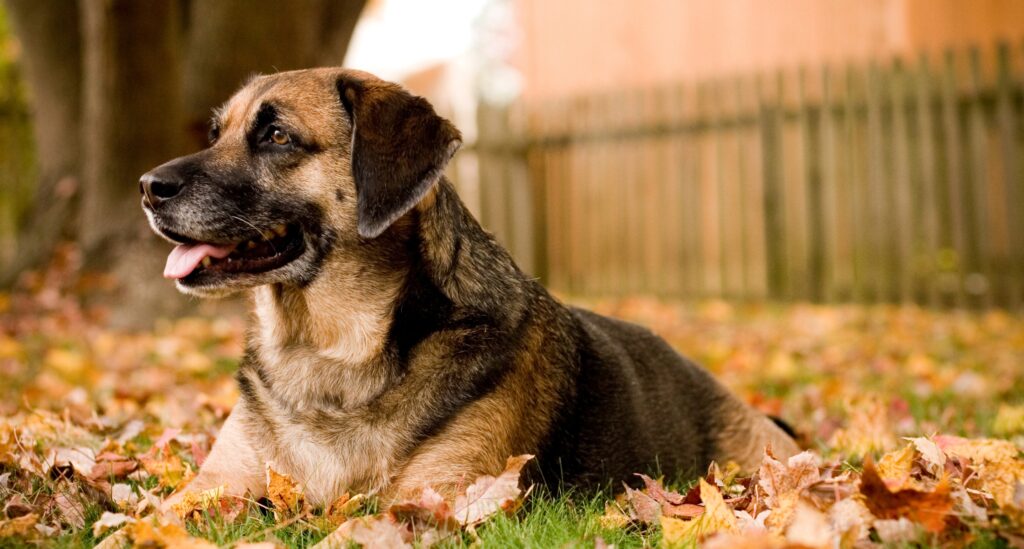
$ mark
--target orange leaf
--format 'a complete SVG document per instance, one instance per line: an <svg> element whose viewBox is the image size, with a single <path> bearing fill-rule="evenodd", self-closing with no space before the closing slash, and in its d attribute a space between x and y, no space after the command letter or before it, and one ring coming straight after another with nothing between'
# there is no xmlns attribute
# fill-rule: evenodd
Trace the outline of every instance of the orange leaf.
<svg viewBox="0 0 1024 549"><path fill-rule="evenodd" d="M869 458L865 464L861 479L860 491L865 496L865 504L874 516L883 519L895 519L905 517L924 526L930 532L939 533L945 530L947 520L951 515L953 504L950 487L947 479L943 478L932 492L910 489L890 490L875 468L873 461Z"/></svg>

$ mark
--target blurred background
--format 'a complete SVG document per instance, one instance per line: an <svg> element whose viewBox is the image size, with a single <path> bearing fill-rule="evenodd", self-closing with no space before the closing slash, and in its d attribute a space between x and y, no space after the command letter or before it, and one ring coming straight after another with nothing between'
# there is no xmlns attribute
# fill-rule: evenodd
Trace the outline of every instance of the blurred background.
<svg viewBox="0 0 1024 549"><path fill-rule="evenodd" d="M4 0L0 19L0 283L6 289L39 285L47 265L93 274L77 280L105 306L112 324L143 327L155 318L194 310L198 305L178 295L159 275L167 245L152 236L138 207L137 176L161 162L204 146L209 113L252 73L343 63L399 82L431 100L468 138L448 172L467 204L513 253L522 267L563 295L594 297L645 295L677 299L723 298L741 301L894 303L1020 311L1024 298L1024 2L1009 0L609 0L482 0L260 1L238 0L71 1Z"/></svg>

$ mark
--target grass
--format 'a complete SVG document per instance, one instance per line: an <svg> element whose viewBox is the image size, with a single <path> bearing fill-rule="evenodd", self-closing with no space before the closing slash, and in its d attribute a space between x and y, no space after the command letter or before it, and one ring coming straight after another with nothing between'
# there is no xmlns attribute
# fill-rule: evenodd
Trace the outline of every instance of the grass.
<svg viewBox="0 0 1024 549"><path fill-rule="evenodd" d="M945 433L970 437L997 436L1024 445L1024 424L996 420L1024 402L1024 320L1002 313L971 314L890 307L734 306L718 303L687 305L641 299L586 303L602 312L648 325L677 348L704 365L745 400L792 423L821 455L858 467L865 453L878 455L901 444L900 437ZM10 473L9 486L0 485L0 506L18 493L38 505L48 525L64 525L61 534L41 539L0 538L0 547L90 547L96 543L90 526L110 504L83 491L80 497L81 526L70 526L51 505L54 496L69 485L27 471L15 460L3 458L4 451L40 457L53 447L83 445L97 449L132 421L143 421L143 430L114 447L126 456L141 457L169 427L183 430L204 449L236 395L231 375L241 352L242 319L214 322L191 319L162 325L150 334L115 333L70 304L43 311L21 311L16 321L0 316L0 437L0 474ZM659 528L606 529L600 523L610 492L556 495L536 489L517 514L497 517L468 534L445 540L445 547L593 547L598 539L618 547L658 546ZM330 532L316 514L282 526L271 514L254 506L239 520L231 523L216 517L187 526L191 534L221 545L269 540L287 547L309 547ZM973 531L969 547L1008 547L992 529ZM27 425L36 430L34 444L18 449L4 441L4 428L24 434ZM151 489L161 484L164 494L176 486L155 475L137 479L109 479ZM195 457L187 444L175 443L174 453L193 469ZM29 422L38 409L59 412L43 422ZM909 547L938 545L937 540L926 541Z"/></svg>

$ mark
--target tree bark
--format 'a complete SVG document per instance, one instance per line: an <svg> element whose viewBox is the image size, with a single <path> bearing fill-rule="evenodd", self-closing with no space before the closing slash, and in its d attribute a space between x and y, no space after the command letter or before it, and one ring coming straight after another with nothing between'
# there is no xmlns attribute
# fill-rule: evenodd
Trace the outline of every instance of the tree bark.
<svg viewBox="0 0 1024 549"><path fill-rule="evenodd" d="M176 313L188 302L159 277L168 248L148 228L139 206L138 179L142 173L182 153L204 146L209 111L227 99L249 74L341 63L365 0L78 0L4 0L24 49L23 59L35 114L35 129L42 176L35 208L22 233L27 244L7 280L0 272L0 285L8 286L20 271L44 263L60 237L75 237L87 258L86 267L113 273L120 283L116 299L111 301L114 325L144 325L157 316Z"/></svg>
<svg viewBox="0 0 1024 549"><path fill-rule="evenodd" d="M179 4L174 0L81 0L84 54L84 99L81 131L83 162L79 242L87 259L87 267L111 272L119 283L116 301L111 302L114 325L146 324L157 313L177 310L184 301L159 275L168 248L150 231L140 207L138 180L144 172L182 153L183 135L180 27Z"/></svg>
<svg viewBox="0 0 1024 549"><path fill-rule="evenodd" d="M5 0L5 7L22 45L21 64L26 81L33 118L33 131L38 158L39 178L32 205L18 223L19 237L16 244L15 261L0 271L0 287L10 286L24 269L40 264L48 258L54 246L61 238L69 236L73 228L75 200L78 188L80 149L79 133L81 82L81 55L79 35L79 12L76 0L56 0L44 2L33 0Z"/></svg>
<svg viewBox="0 0 1024 549"><path fill-rule="evenodd" d="M366 0L295 0L288 2L273 0L193 0L190 5L187 53L184 74L187 124L193 148L205 146L208 121L212 109L224 102L253 74L275 72L324 65L341 65L350 39Z"/></svg>

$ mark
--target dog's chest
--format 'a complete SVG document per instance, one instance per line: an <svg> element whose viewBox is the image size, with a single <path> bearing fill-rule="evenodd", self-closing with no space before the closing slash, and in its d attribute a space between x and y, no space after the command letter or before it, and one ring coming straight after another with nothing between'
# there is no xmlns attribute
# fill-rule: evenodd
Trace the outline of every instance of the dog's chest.
<svg viewBox="0 0 1024 549"><path fill-rule="evenodd" d="M274 371L261 375L249 371L250 383L258 389L250 396L257 401L251 408L260 411L253 432L254 440L264 461L302 483L308 499L326 505L345 492L364 493L384 488L396 471L396 465L400 460L400 433L379 427L365 411L365 404L382 390L383 380L374 383L358 378L357 369L341 369L317 353L293 348L290 352L274 352Z"/></svg>
<svg viewBox="0 0 1024 549"><path fill-rule="evenodd" d="M368 493L384 488L395 473L399 458L396 451L396 440L393 435L371 427L356 417L336 419L345 424L325 425L320 419L313 423L309 418L290 415L285 411L278 409L273 417L265 418L267 436L257 436L256 443L265 462L279 472L287 474L302 484L307 499L316 504L328 504L345 492Z"/></svg>

